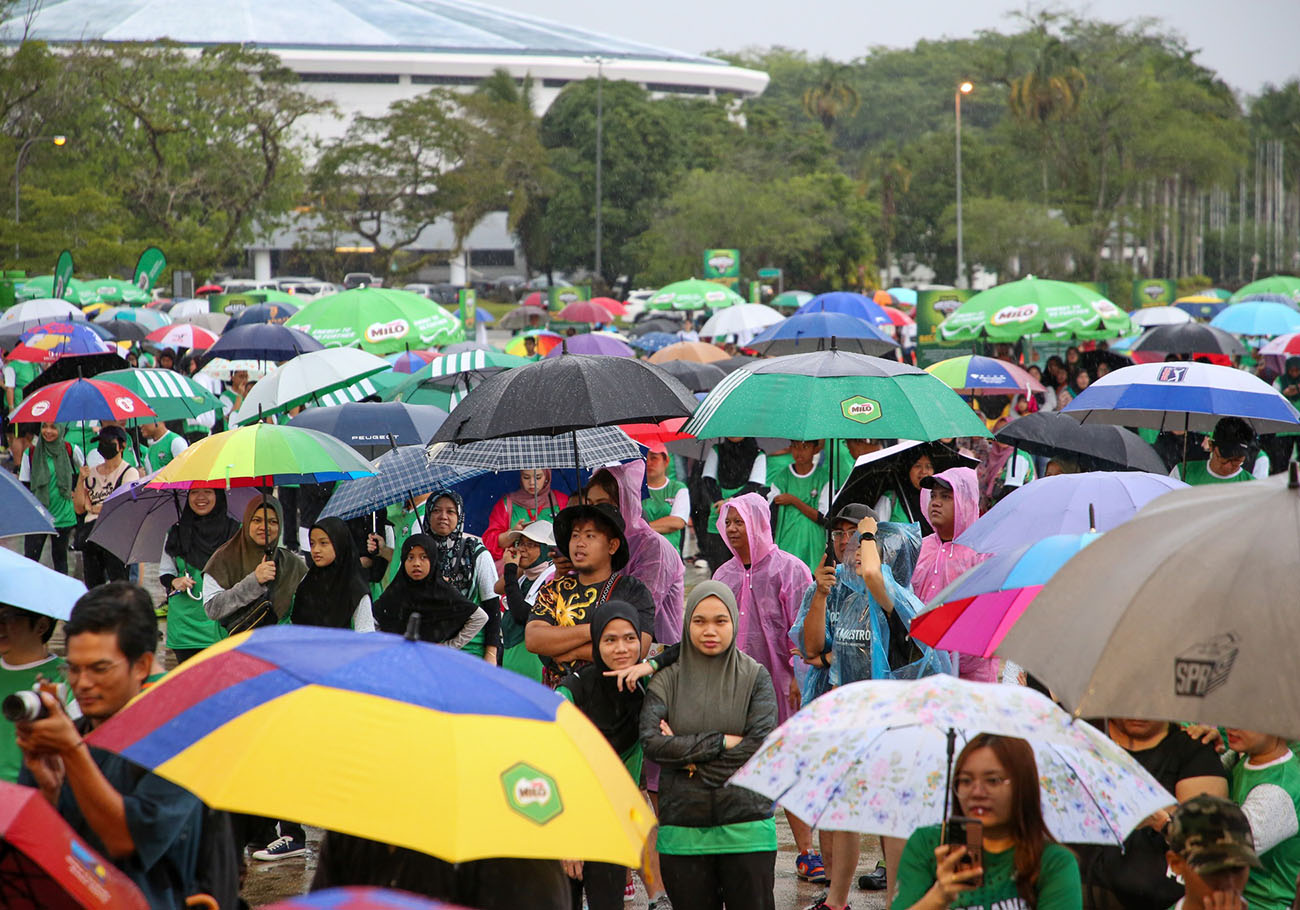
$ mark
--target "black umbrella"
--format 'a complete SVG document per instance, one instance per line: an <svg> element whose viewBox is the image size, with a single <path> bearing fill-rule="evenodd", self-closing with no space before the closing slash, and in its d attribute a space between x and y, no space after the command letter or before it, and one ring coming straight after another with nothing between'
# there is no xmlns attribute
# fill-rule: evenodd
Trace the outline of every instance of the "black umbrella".
<svg viewBox="0 0 1300 910"><path fill-rule="evenodd" d="M229 328L212 347L203 353L203 363L219 357L231 360L243 359L276 362L286 361L302 353L323 350L324 345L307 334L282 325L268 324L254 324Z"/></svg>
<svg viewBox="0 0 1300 910"><path fill-rule="evenodd" d="M682 323L663 316L655 316L635 323L628 330L628 334L638 337L653 332L662 332L673 334L682 330Z"/></svg>
<svg viewBox="0 0 1300 910"><path fill-rule="evenodd" d="M749 366L758 362L760 358L743 355L737 355L724 360L716 362L712 364L728 374L743 367Z"/></svg>
<svg viewBox="0 0 1300 910"><path fill-rule="evenodd" d="M1183 324L1158 326L1148 330L1130 347L1132 352L1154 352L1162 354L1194 355L1201 354L1220 354L1234 357L1244 355L1247 351L1236 337L1218 328L1193 322Z"/></svg>
<svg viewBox="0 0 1300 910"><path fill-rule="evenodd" d="M109 333L115 339L119 341L144 342L150 330L144 325L134 321L118 319L113 319L99 325Z"/></svg>
<svg viewBox="0 0 1300 910"><path fill-rule="evenodd" d="M978 467L979 460L963 454L951 445L941 442L904 441L864 456L856 463L834 500L829 514L833 515L846 505L858 503L874 507L881 496L890 491L902 492L904 484L910 484L907 471L922 454L929 457L936 473L955 467ZM912 515L913 520L923 521L923 516Z"/></svg>
<svg viewBox="0 0 1300 910"><path fill-rule="evenodd" d="M350 402L342 405L309 408L291 420L289 425L321 431L346 443L368 459L374 459L396 446L421 445L431 438L448 416L448 412L433 406L408 404L401 402Z"/></svg>
<svg viewBox="0 0 1300 910"><path fill-rule="evenodd" d="M1027 453L1049 457L1066 454L1087 470L1133 470L1162 474L1169 473L1164 461L1152 446L1135 433L1122 427L1097 424L1083 424L1063 414L1041 411L1013 420L994 435L997 440Z"/></svg>
<svg viewBox="0 0 1300 910"><path fill-rule="evenodd" d="M657 364L661 369L676 378L692 392L708 392L726 377L727 373L713 364L679 360Z"/></svg>
<svg viewBox="0 0 1300 910"><path fill-rule="evenodd" d="M40 388L53 383L81 378L90 378L100 373L112 370L127 369L131 365L117 353L107 352L82 355L68 355L61 357L42 372L26 386L25 394L29 395Z"/></svg>

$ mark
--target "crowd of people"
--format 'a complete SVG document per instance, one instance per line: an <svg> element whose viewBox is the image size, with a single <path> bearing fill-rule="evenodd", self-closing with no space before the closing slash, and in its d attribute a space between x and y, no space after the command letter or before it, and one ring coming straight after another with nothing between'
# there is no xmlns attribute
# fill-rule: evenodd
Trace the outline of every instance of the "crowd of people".
<svg viewBox="0 0 1300 910"><path fill-rule="evenodd" d="M256 495L233 517L225 490L191 489L158 554L157 588L144 589L141 572L88 537L109 494L169 462L235 411L250 386L238 372L220 390L224 410L209 427L100 423L93 435L71 440L63 423L10 427L11 468L53 515L57 534L27 537L24 554L38 560L48 539L55 570L72 572L68 550L78 551L88 592L73 608L61 657L50 652L54 620L0 603L0 696L62 681L68 689L41 691L48 718L0 725L0 779L38 786L77 832L131 877L155 907L176 907L197 890L234 898L244 862L281 862L307 853L306 831L292 819L226 818L181 789L83 740L162 672L238 632L280 623L417 635L549 686L587 715L646 794L659 821L642 875L652 909L776 908L777 820L772 801L729 781L776 727L821 695L847 683L948 673L992 685L1042 685L1008 662L932 650L908 636L910 622L939 591L986 557L956 539L999 499L1041 477L1087 469L1069 453L1040 458L982 438L913 443L885 439L789 440L723 439L688 457L653 444L643 459L597 469L572 496L554 488L551 470L521 470L518 488L490 506L481 538L466 529L467 504L456 489L435 490L360 519L319 518L324 495L307 487ZM784 813L796 846L792 873L827 888L815 910L845 910L857 889L884 891L893 910L963 907L1039 910L1281 909L1292 905L1300 872L1300 763L1288 742L1270 733L1103 717L1092 721L1157 779L1176 799L1114 847L1057 843L1043 820L1034 753L1023 740L982 734L965 743L952 768L954 810L983 822L981 856L946 842L940 826L918 828L909 839L882 838L880 867L857 878L862 838ZM392 884L481 907L618 908L636 889L635 871L578 857L555 863L505 858L460 866L329 832L321 845L315 885ZM1151 439L1174 475L1191 484L1250 481L1288 456L1236 418L1224 418L1205 439ZM1046 392L972 400L993 430L1034 411L1061 408L1110 363L1073 348L1039 368ZM846 476L883 453L890 468L868 495L845 502ZM1288 362L1279 390L1300 403L1300 358ZM9 404L22 397L21 377L8 373ZM159 619L165 620L165 661L159 648Z"/></svg>

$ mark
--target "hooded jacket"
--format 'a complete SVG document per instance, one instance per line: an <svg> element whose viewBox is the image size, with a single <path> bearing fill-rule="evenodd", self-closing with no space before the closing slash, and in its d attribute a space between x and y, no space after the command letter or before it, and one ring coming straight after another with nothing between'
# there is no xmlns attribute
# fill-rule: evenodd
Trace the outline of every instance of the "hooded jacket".
<svg viewBox="0 0 1300 910"><path fill-rule="evenodd" d="M787 632L795 622L804 592L812 582L811 572L799 558L777 548L773 538L768 501L756 493L748 493L727 501L720 512L716 529L734 556L716 570L713 579L726 584L735 594L739 612L737 635L740 649L765 667L771 676L777 696L779 723L784 722L793 712L786 697L794 674ZM749 543L750 565L746 567L726 537L725 524L727 514L734 507L744 520Z"/></svg>
<svg viewBox="0 0 1300 910"><path fill-rule="evenodd" d="M682 626L685 568L677 549L662 535L655 531L643 517L641 492L645 473L645 462L638 459L625 464L604 468L617 482L619 493L619 512L625 523L625 534L629 548L629 561L623 572L642 582L649 591L655 607L654 640L664 644L673 644L680 641Z"/></svg>

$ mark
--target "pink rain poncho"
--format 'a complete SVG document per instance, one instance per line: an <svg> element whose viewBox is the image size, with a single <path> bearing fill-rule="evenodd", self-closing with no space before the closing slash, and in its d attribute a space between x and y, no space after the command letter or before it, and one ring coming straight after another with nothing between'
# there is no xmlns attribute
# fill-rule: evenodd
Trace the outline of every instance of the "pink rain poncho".
<svg viewBox="0 0 1300 910"><path fill-rule="evenodd" d="M923 538L912 580L913 591L922 603L926 604L945 587L963 573L988 557L966 546L941 541L937 532ZM933 475L952 484L954 499L954 520L953 539L961 535L979 516L979 483L977 471L959 466ZM988 682L996 682L996 662L961 654L958 664L960 678ZM922 488L920 496L922 514L928 515L931 491Z"/></svg>
<svg viewBox="0 0 1300 910"><path fill-rule="evenodd" d="M625 535L628 541L630 561L623 572L641 581L648 588L655 606L654 640L664 644L673 644L680 641L683 623L685 568L677 549L662 535L655 531L643 517L641 493L645 471L645 462L640 459L623 464L604 468L615 480L619 489L619 512L625 523Z"/></svg>
<svg viewBox="0 0 1300 910"><path fill-rule="evenodd" d="M740 649L763 665L770 672L777 697L778 721L783 722L794 713L787 702L790 685L794 679L793 660L788 633L797 618L803 594L812 582L811 572L799 558L776 547L771 528L769 506L765 498L755 493L747 493L727 501L721 509L716 528L734 556L715 571L713 579L726 584L735 593L739 612L737 635ZM725 517L734 508L745 522L749 542L750 564L747 569L726 538Z"/></svg>

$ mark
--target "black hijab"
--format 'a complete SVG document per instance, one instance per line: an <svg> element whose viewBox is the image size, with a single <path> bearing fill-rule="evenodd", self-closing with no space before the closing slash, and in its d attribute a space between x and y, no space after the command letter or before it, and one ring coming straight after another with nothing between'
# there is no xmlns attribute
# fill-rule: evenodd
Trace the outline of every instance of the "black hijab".
<svg viewBox="0 0 1300 910"><path fill-rule="evenodd" d="M419 639L441 644L455 637L479 607L448 582L439 577L437 572L438 544L432 536L420 533L409 536L401 549L399 568L393 580L375 604L374 613L377 626L381 631L404 634L410 614L420 613ZM414 546L423 548L430 561L430 574L420 581L412 580L405 571L405 562Z"/></svg>
<svg viewBox="0 0 1300 910"><path fill-rule="evenodd" d="M200 516L190 507L187 493L180 519L169 529L164 545L164 551L174 559L181 558L197 572L201 573L215 551L236 535L241 523L229 515L227 497L224 490L212 490L215 496L214 508L206 515Z"/></svg>
<svg viewBox="0 0 1300 910"><path fill-rule="evenodd" d="M754 463L760 453L759 446L753 437L746 437L737 442L725 438L716 444L718 459L717 479L722 490L731 490L742 487L748 483Z"/></svg>
<svg viewBox="0 0 1300 910"><path fill-rule="evenodd" d="M333 562L323 567L317 566L309 556L307 560L308 569L295 594L291 622L296 625L321 626L335 628L350 628L352 618L361 599L367 592L367 586L362 577L358 554L349 528L340 518L328 517L315 522L310 529L323 531L331 541L335 555Z"/></svg>
<svg viewBox="0 0 1300 910"><path fill-rule="evenodd" d="M619 755L624 753L638 740L638 727L644 692L640 686L629 692L620 690L616 678L603 676L609 668L601 657L599 643L605 627L615 619L626 619L640 633L638 613L632 605L622 600L609 600L598 607L590 623L593 663L564 677L559 683L573 694L575 704L596 726Z"/></svg>

